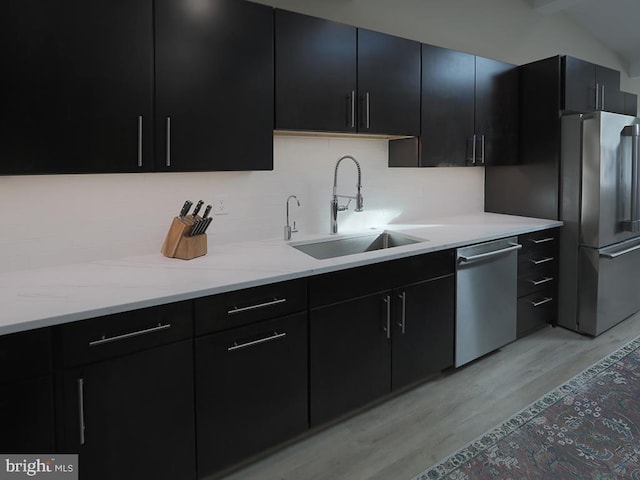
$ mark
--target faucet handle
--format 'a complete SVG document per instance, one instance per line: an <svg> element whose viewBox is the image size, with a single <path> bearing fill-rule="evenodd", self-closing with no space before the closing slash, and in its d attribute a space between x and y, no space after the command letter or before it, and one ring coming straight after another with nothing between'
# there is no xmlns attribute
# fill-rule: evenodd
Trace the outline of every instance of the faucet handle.
<svg viewBox="0 0 640 480"><path fill-rule="evenodd" d="M298 231L296 226L296 222L294 219L293 224L293 226L291 230L291 233L297 233Z"/></svg>

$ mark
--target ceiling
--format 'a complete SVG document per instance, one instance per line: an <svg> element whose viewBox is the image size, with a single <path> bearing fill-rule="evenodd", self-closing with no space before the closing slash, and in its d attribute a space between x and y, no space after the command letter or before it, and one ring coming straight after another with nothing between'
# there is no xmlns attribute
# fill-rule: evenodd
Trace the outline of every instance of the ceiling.
<svg viewBox="0 0 640 480"><path fill-rule="evenodd" d="M562 11L583 26L608 47L629 63L629 73L632 78L640 78L640 0L531 0L534 10L543 13L554 13Z"/></svg>

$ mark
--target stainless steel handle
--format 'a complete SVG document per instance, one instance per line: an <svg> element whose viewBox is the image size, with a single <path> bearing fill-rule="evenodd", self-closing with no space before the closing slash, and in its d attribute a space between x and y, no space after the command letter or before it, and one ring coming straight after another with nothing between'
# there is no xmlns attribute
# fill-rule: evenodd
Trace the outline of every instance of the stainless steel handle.
<svg viewBox="0 0 640 480"><path fill-rule="evenodd" d="M384 298L384 300L386 307L386 328L383 330L387 333L386 334L387 339L390 339L391 333L391 297L392 296L388 295Z"/></svg>
<svg viewBox="0 0 640 480"><path fill-rule="evenodd" d="M476 134L473 135L472 146L472 162L474 166L476 163Z"/></svg>
<svg viewBox="0 0 640 480"><path fill-rule="evenodd" d="M286 336L286 332L278 333L274 330L273 335L260 339L240 344L234 342L234 346L228 347L229 352L268 342L280 339Z"/></svg>
<svg viewBox="0 0 640 480"><path fill-rule="evenodd" d="M262 303L239 308L235 307L227 312L230 315L257 309L264 308L275 305L284 303L288 300L285 298L280 299L274 298L274 300Z"/></svg>
<svg viewBox="0 0 640 480"><path fill-rule="evenodd" d="M555 237L544 237L546 238L538 239L532 239L530 240L532 243L537 245L538 244L546 243L555 240Z"/></svg>
<svg viewBox="0 0 640 480"><path fill-rule="evenodd" d="M143 116L138 116L138 167L142 167L143 165Z"/></svg>
<svg viewBox="0 0 640 480"><path fill-rule="evenodd" d="M502 249L471 256L459 255L458 259L463 263L485 258L487 258L507 253L512 251L521 249L523 245L518 244Z"/></svg>
<svg viewBox="0 0 640 480"><path fill-rule="evenodd" d="M401 327L401 333L405 335L406 325L406 292L402 292L402 293L398 295L398 296L401 301L401 320L399 324L397 325Z"/></svg>
<svg viewBox="0 0 640 480"><path fill-rule="evenodd" d="M79 431L80 445L85 445L85 430L84 407L84 382L82 378L79 378L77 381L78 390L79 410Z"/></svg>
<svg viewBox="0 0 640 480"><path fill-rule="evenodd" d="M366 110L366 128L369 129L370 127L370 93L366 92L365 96Z"/></svg>
<svg viewBox="0 0 640 480"><path fill-rule="evenodd" d="M356 91L352 90L351 95L351 128L355 128L355 92Z"/></svg>
<svg viewBox="0 0 640 480"><path fill-rule="evenodd" d="M607 258L615 258L635 251L640 249L640 244L632 247L611 253L601 253L600 256Z"/></svg>
<svg viewBox="0 0 640 480"><path fill-rule="evenodd" d="M480 160L483 165L485 164L485 136L483 133L481 136L481 155Z"/></svg>
<svg viewBox="0 0 640 480"><path fill-rule="evenodd" d="M623 222L623 230L636 233L640 231L640 181L639 177L640 173L639 153L640 147L640 124L635 124L626 126L622 130L621 134L632 138L632 146L631 197L630 220Z"/></svg>
<svg viewBox="0 0 640 480"><path fill-rule="evenodd" d="M113 342L130 338L160 331L165 330L171 328L171 324L158 324L157 326L141 330L119 335L114 336L110 337L104 337L100 339L88 342L90 347L91 347Z"/></svg>
<svg viewBox="0 0 640 480"><path fill-rule="evenodd" d="M604 84L600 87L602 88L601 101L601 110L605 110L605 86Z"/></svg>
<svg viewBox="0 0 640 480"><path fill-rule="evenodd" d="M539 280L529 280L529 282L536 286L541 285L552 281L555 279L552 277L545 277Z"/></svg>
<svg viewBox="0 0 640 480"><path fill-rule="evenodd" d="M599 110L599 85L600 84L596 83L595 88L595 110Z"/></svg>
<svg viewBox="0 0 640 480"><path fill-rule="evenodd" d="M553 298L549 297L545 297L544 299L536 302L537 301L529 301L532 306L534 307L538 307L553 301Z"/></svg>
<svg viewBox="0 0 640 480"><path fill-rule="evenodd" d="M545 258L538 260L531 260L531 264L532 263L535 265L537 265L549 262L555 260L555 258L553 257L545 257Z"/></svg>
<svg viewBox="0 0 640 480"><path fill-rule="evenodd" d="M171 166L171 119L168 115L168 117L166 117L166 166L169 167Z"/></svg>

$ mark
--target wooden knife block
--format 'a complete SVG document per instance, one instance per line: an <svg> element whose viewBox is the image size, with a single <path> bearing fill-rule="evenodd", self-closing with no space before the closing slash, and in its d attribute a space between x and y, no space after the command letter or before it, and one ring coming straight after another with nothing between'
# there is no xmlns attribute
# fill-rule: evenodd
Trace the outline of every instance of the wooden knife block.
<svg viewBox="0 0 640 480"><path fill-rule="evenodd" d="M171 258L178 258L187 260L208 254L207 253L207 238L206 234L202 234L194 236L186 236L185 234L189 232L193 224L193 220L189 218L180 219L179 217L175 217L172 222L166 237L161 248L161 253L165 256Z"/></svg>

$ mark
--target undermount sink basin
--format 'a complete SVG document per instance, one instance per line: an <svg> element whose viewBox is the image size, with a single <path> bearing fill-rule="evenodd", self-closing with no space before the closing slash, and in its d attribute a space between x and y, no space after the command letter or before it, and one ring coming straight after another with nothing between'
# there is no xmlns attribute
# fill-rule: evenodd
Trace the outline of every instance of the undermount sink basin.
<svg viewBox="0 0 640 480"><path fill-rule="evenodd" d="M418 243L423 242L427 240L413 238L395 232L385 231L386 232L370 234L315 241L294 243L289 244L294 248L317 259L325 259L360 253L373 251Z"/></svg>

